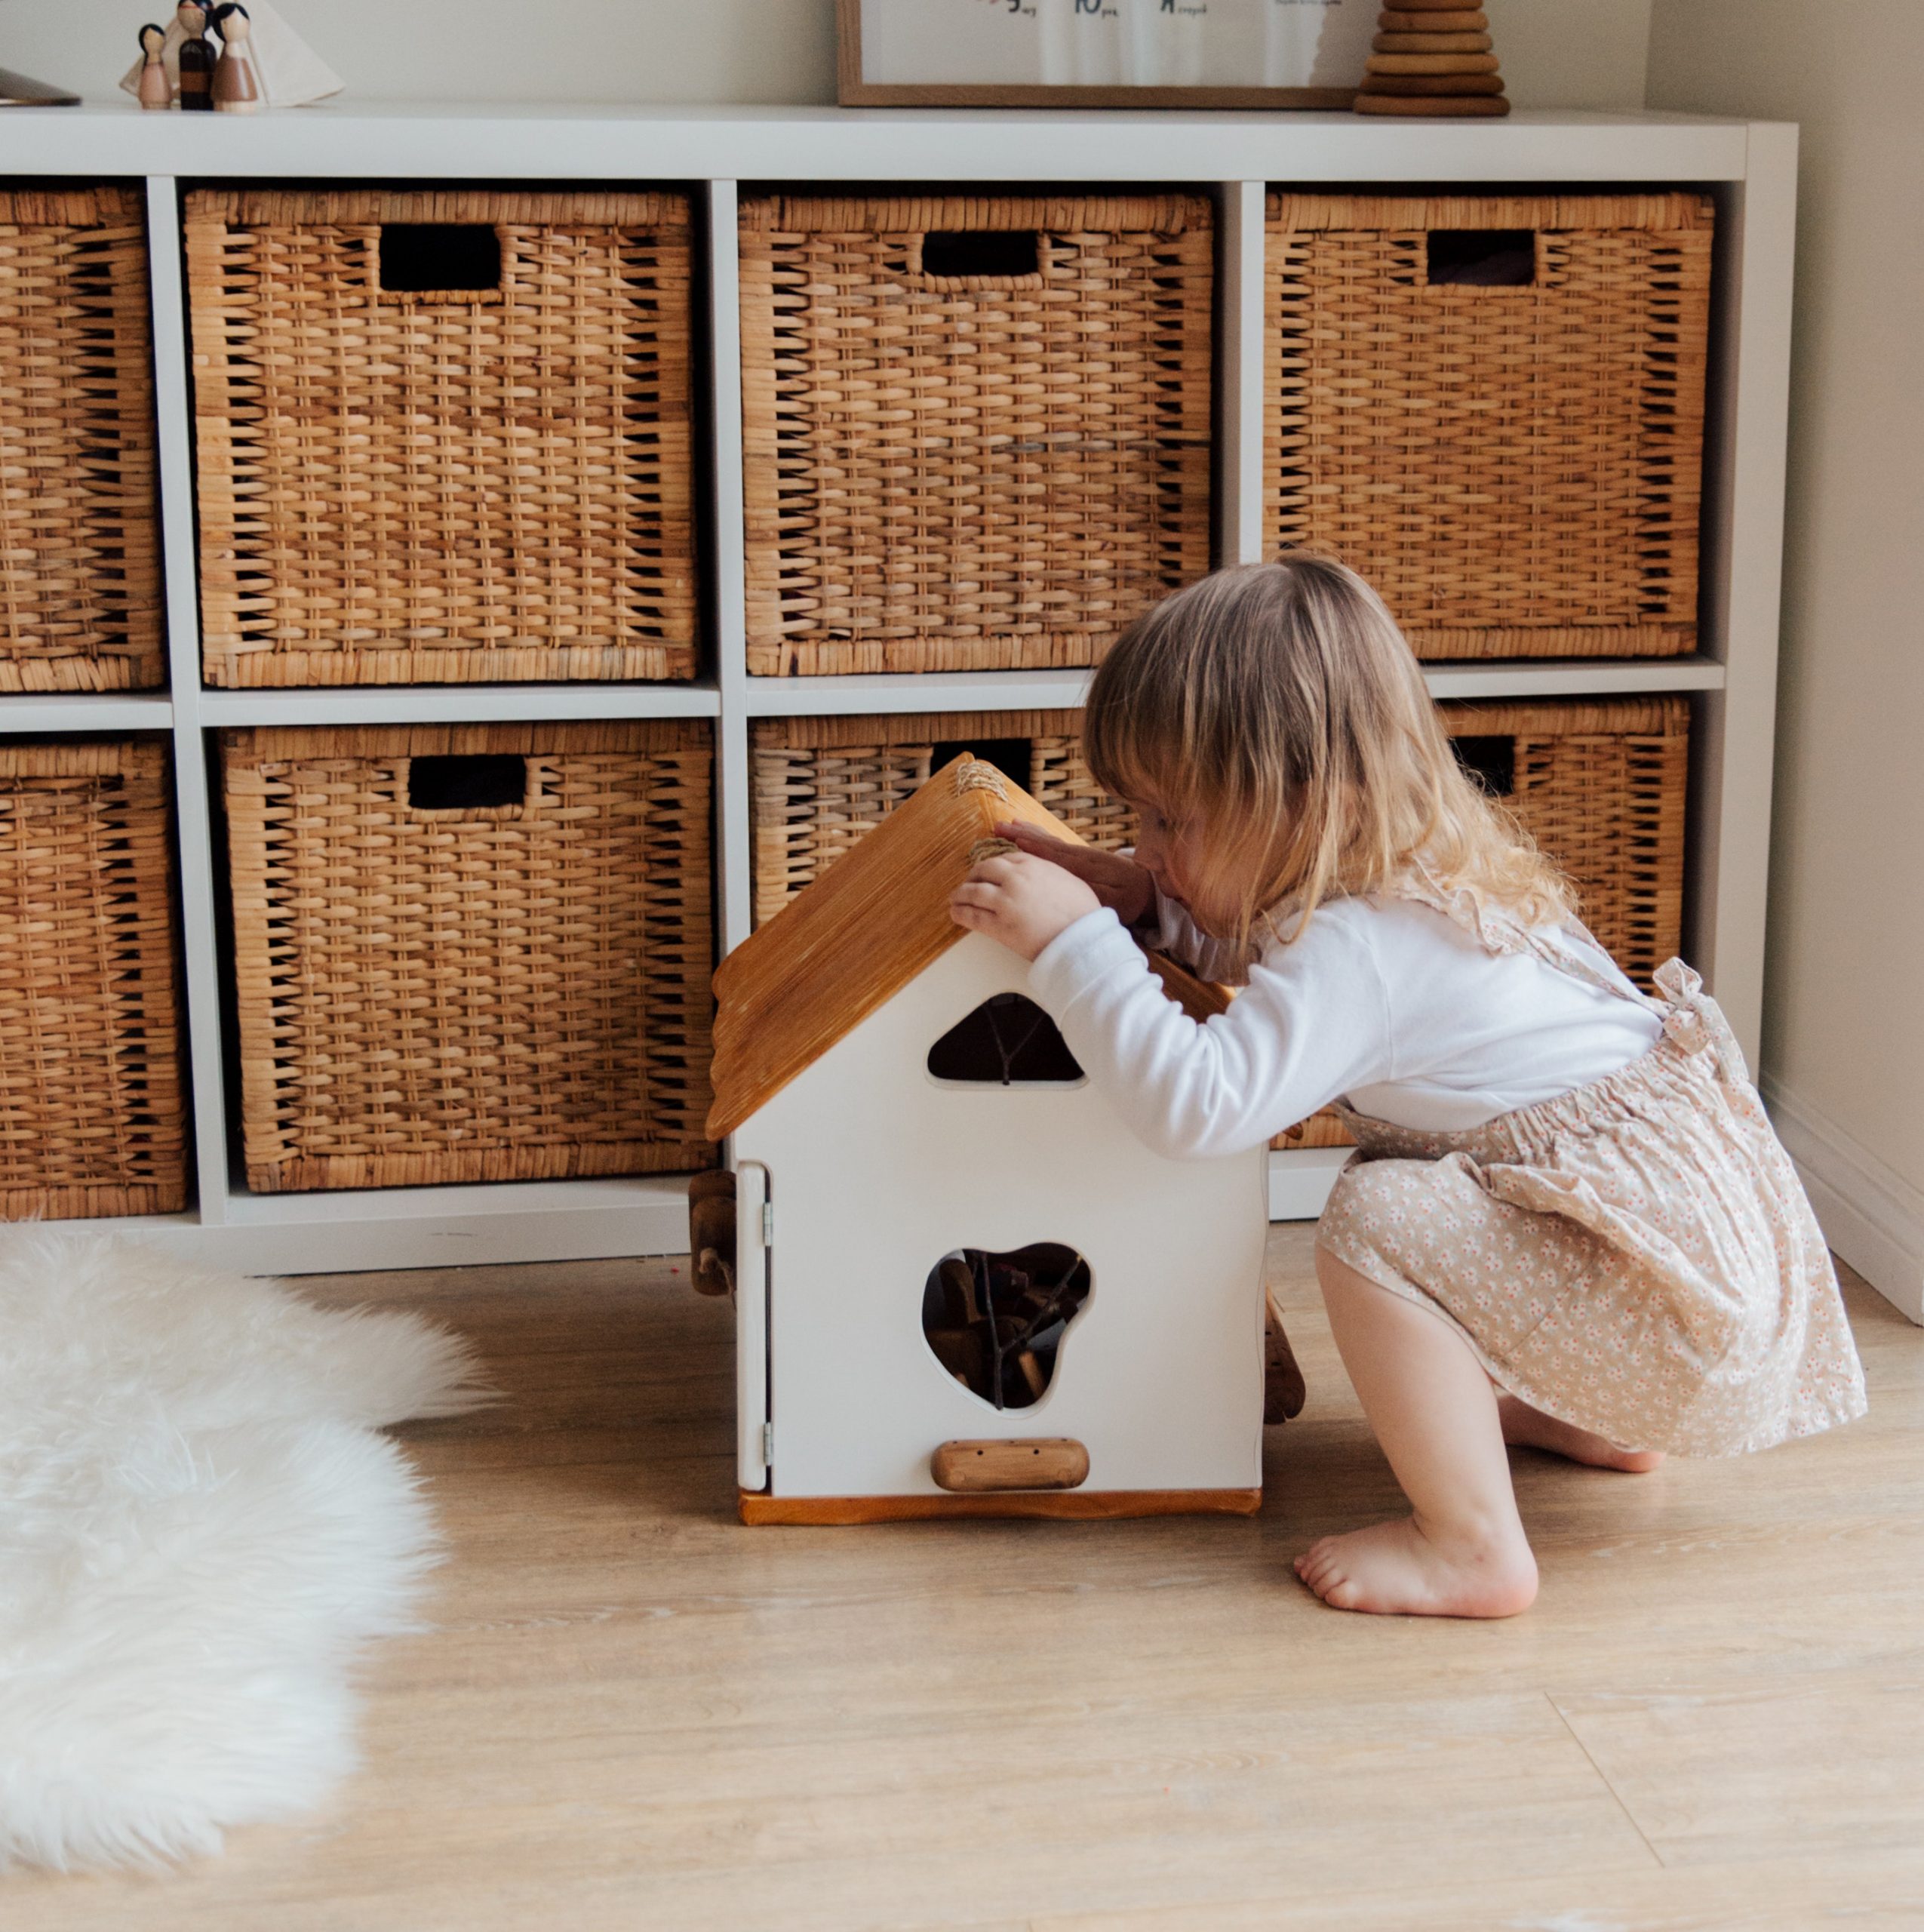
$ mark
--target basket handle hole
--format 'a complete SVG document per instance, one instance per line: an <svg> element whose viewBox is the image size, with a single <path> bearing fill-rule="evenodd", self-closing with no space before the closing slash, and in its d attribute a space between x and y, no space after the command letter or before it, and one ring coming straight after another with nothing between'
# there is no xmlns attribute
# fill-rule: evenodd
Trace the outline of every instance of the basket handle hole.
<svg viewBox="0 0 1924 1932"><path fill-rule="evenodd" d="M1533 285L1536 279L1536 235L1530 230L1438 229L1427 234L1427 276L1429 285L1513 287Z"/></svg>
<svg viewBox="0 0 1924 1932"><path fill-rule="evenodd" d="M527 760L520 755L475 754L469 755L417 756L409 760L407 798L410 808L419 811L467 811L518 806L524 803L527 787Z"/></svg>
<svg viewBox="0 0 1924 1932"><path fill-rule="evenodd" d="M1452 747L1461 769L1489 796L1499 798L1511 796L1515 789L1516 740L1508 735L1467 735L1452 739Z"/></svg>
<svg viewBox="0 0 1924 1932"><path fill-rule="evenodd" d="M499 291L503 272L500 235L491 224L383 223L379 234L378 284L386 292L435 293Z"/></svg>
<svg viewBox="0 0 1924 1932"><path fill-rule="evenodd" d="M1032 784L1032 743L1026 738L989 739L936 742L931 748L930 770L937 772L966 752L988 764L1025 791Z"/></svg>
<svg viewBox="0 0 1924 1932"><path fill-rule="evenodd" d="M1035 230L959 230L927 232L922 238L921 267L926 275L952 278L1012 280L1037 275L1040 265L1040 236Z"/></svg>

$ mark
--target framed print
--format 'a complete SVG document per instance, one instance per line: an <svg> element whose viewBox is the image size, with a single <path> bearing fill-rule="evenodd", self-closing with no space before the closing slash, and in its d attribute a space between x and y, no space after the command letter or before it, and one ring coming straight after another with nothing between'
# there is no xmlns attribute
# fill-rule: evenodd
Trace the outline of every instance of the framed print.
<svg viewBox="0 0 1924 1932"><path fill-rule="evenodd" d="M1345 109L1350 106L1369 54L1380 0L838 0L839 97L844 105L873 106Z"/></svg>

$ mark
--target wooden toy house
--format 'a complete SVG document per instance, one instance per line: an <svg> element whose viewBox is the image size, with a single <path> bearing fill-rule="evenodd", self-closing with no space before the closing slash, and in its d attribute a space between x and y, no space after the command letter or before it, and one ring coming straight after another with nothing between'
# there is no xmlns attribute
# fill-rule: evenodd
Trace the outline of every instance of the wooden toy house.
<svg viewBox="0 0 1924 1932"><path fill-rule="evenodd" d="M1086 1078L1048 1017L1027 999L1025 963L991 940L951 923L948 897L1012 817L1076 836L993 766L965 755L945 768L726 960L718 974L712 1135L731 1136L737 1181L738 1423L743 1520L834 1523L954 1515L1080 1516L1256 1510L1261 1478L1265 1152L1194 1162L1150 1152ZM1161 964L1166 989L1199 1019L1222 1008L1222 994Z"/></svg>

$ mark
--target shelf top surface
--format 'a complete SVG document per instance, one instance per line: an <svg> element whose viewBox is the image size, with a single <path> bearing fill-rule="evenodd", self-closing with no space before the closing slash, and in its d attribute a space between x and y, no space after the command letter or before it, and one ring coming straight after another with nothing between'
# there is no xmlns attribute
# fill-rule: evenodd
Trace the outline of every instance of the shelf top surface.
<svg viewBox="0 0 1924 1932"><path fill-rule="evenodd" d="M247 116L144 113L129 99L71 107L0 110L0 174L46 174L541 179L592 178L1151 180L1715 180L1744 178L1750 127L1745 121L1679 115L1521 111L1501 121L1388 121L1341 112L847 109L829 107L652 106L334 102Z"/></svg>

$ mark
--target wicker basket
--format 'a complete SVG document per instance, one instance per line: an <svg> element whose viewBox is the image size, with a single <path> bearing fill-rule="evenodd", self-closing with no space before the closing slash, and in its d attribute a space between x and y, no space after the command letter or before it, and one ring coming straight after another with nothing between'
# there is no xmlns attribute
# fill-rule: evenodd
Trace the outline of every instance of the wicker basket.
<svg viewBox="0 0 1924 1932"><path fill-rule="evenodd" d="M65 740L0 745L0 1217L10 1220L114 1216L177 1211L185 1205L186 1122L177 1014L171 840L165 751L158 743Z"/></svg>
<svg viewBox="0 0 1924 1932"><path fill-rule="evenodd" d="M110 691L155 688L165 682L155 504L155 462L145 232L140 199L132 190L103 187L0 192L0 692Z"/></svg>
<svg viewBox="0 0 1924 1932"><path fill-rule="evenodd" d="M1580 914L1594 934L1631 977L1648 989L1655 971L1681 946L1689 743L1689 704L1681 697L1445 706L1440 708L1461 760L1480 777L1577 887ZM1278 1146L1349 1145L1334 1115L1323 1114L1280 1137Z"/></svg>
<svg viewBox="0 0 1924 1932"><path fill-rule="evenodd" d="M692 677L696 669L690 499L689 203L683 194L368 191L198 191L188 195L185 231L194 351L206 676L217 686L272 686Z"/></svg>
<svg viewBox="0 0 1924 1932"><path fill-rule="evenodd" d="M1143 605L1209 568L1213 215L1206 197L1168 195L745 199L740 215L748 667L752 672L817 674L1090 665Z"/></svg>
<svg viewBox="0 0 1924 1932"><path fill-rule="evenodd" d="M1713 208L1701 195L1662 194L1420 198L1279 194L1269 198L1268 306L1271 363L1265 454L1269 532L1277 548L1311 543L1334 551L1369 578L1427 659L1671 655L1694 648L1698 595L1698 528Z"/></svg>
<svg viewBox="0 0 1924 1932"><path fill-rule="evenodd" d="M1003 765L1029 793L1092 842L1110 850L1133 842L1133 815L1098 786L1082 759L1077 735L1080 714L1071 710L767 719L751 726L751 824L755 920L770 918L958 751L966 749Z"/></svg>
<svg viewBox="0 0 1924 1932"><path fill-rule="evenodd" d="M232 878L246 1183L259 1192L618 1174L705 1166L712 949L709 838L712 749L705 724L665 721L262 730L223 734Z"/></svg>

